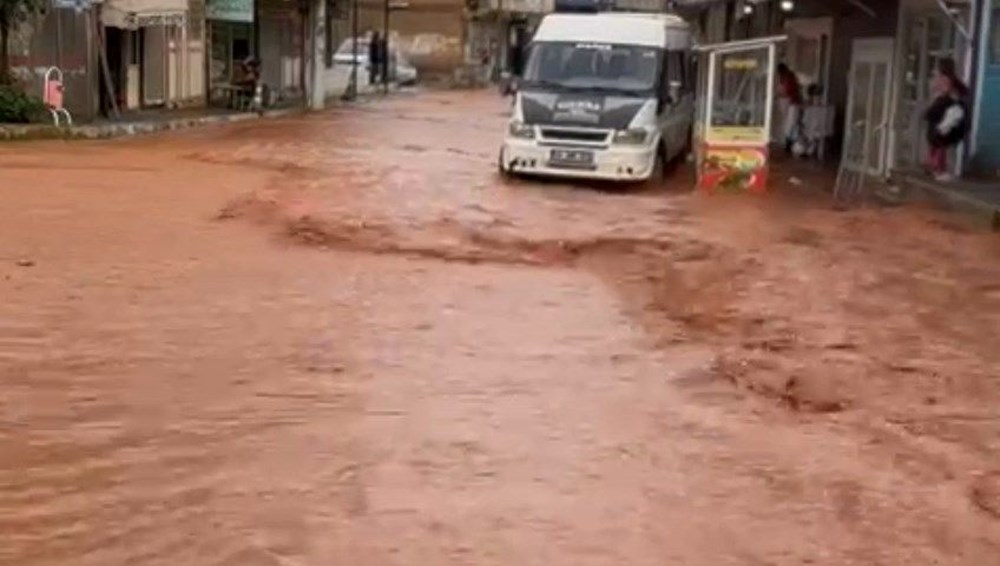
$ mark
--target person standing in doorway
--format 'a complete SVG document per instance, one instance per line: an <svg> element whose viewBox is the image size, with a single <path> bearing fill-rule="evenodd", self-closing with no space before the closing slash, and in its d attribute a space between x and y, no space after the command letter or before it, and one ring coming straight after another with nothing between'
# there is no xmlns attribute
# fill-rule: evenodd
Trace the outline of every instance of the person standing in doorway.
<svg viewBox="0 0 1000 566"><path fill-rule="evenodd" d="M782 126L782 139L786 152L790 153L800 131L803 102L802 90L796 74L784 63L780 63L777 68L777 74L779 90L779 104L781 108L783 117Z"/></svg>
<svg viewBox="0 0 1000 566"><path fill-rule="evenodd" d="M369 84L374 85L382 75L382 42L381 37L378 31L374 31L370 34L369 45L368 67L369 75Z"/></svg>
<svg viewBox="0 0 1000 566"><path fill-rule="evenodd" d="M387 84L391 79L390 71L395 63L393 53L390 49L390 42L388 36L383 36L380 41L380 77L381 82Z"/></svg>
<svg viewBox="0 0 1000 566"><path fill-rule="evenodd" d="M947 157L950 149L958 145L965 138L968 112L966 100L968 93L968 88L955 72L955 62L951 59L941 59L935 67L931 81L932 94L936 96L923 115L927 124L927 139L929 148L928 165L930 172L937 180L946 182L952 180L952 176L948 169Z"/></svg>

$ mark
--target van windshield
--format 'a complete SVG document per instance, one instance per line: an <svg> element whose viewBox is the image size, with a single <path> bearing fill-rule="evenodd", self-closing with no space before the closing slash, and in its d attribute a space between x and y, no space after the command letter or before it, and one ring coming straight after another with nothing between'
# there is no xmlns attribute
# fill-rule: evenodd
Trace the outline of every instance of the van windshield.
<svg viewBox="0 0 1000 566"><path fill-rule="evenodd" d="M661 66L661 50L652 47L590 43L556 42L535 42L532 47L523 78L526 86L539 86L561 88L570 90L609 91L625 94L646 96L656 90Z"/></svg>

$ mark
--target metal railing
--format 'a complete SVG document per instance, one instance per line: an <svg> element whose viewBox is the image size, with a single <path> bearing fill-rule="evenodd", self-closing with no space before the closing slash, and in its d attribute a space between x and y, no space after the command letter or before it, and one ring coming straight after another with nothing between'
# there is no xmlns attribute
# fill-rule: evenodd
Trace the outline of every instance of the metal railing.
<svg viewBox="0 0 1000 566"><path fill-rule="evenodd" d="M833 193L836 200L845 204L855 204L863 200L863 194L867 181L867 137L866 132L867 120L860 120L853 123L847 134L847 144L838 171Z"/></svg>

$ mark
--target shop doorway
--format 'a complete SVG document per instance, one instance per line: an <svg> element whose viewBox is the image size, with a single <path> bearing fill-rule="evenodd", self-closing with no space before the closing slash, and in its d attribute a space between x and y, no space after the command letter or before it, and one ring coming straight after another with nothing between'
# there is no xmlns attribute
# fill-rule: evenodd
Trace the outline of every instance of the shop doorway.
<svg viewBox="0 0 1000 566"><path fill-rule="evenodd" d="M527 21L523 20L516 20L510 23L508 30L508 38L506 58L506 67L512 76L519 76L522 74L527 52L527 47L530 41L531 37Z"/></svg>
<svg viewBox="0 0 1000 566"><path fill-rule="evenodd" d="M168 44L166 26L159 25L141 28L142 76L143 107L152 107L161 106L166 103L167 87L167 54Z"/></svg>
<svg viewBox="0 0 1000 566"><path fill-rule="evenodd" d="M789 66L799 79L802 95L807 97L809 103L825 106L829 103L830 48L833 29L833 19L825 18L798 18L786 20L784 27L787 40L778 46L780 60ZM784 132L783 120L773 120L771 135L772 143L783 144ZM819 142L818 155L823 156L826 152L826 139ZM816 88L820 94L816 99L807 95ZM775 116L780 114L779 101L775 100Z"/></svg>
<svg viewBox="0 0 1000 566"><path fill-rule="evenodd" d="M126 44L127 34L118 28L106 27L104 31L104 58L106 56L109 85L102 81L100 91L100 101L102 113L106 116L112 116L115 109L124 107L126 101L124 85L127 72L127 63Z"/></svg>
<svg viewBox="0 0 1000 566"><path fill-rule="evenodd" d="M830 44L833 28L833 18L799 18L786 21L785 30L787 37L785 48L784 61L798 76L805 90L812 85L820 86L820 100L826 104L829 79Z"/></svg>
<svg viewBox="0 0 1000 566"><path fill-rule="evenodd" d="M968 63L969 43L950 19L937 8L932 8L927 11L913 12L903 15L900 35L905 47L901 62L900 85L894 132L894 167L901 169L914 169L919 167L927 150L926 138L923 134L922 113L931 101L930 81L933 70L941 59L949 58L955 61L960 74Z"/></svg>
<svg viewBox="0 0 1000 566"><path fill-rule="evenodd" d="M253 28L251 24L239 22L217 21L212 20L209 28L211 39L210 47L209 82L210 87L213 91L220 86L230 84L234 79L240 63L251 56L254 41L253 34Z"/></svg>
<svg viewBox="0 0 1000 566"><path fill-rule="evenodd" d="M888 173L887 144L891 99L889 86L892 82L892 67L894 46L892 38L855 39L852 46L848 99L845 115L845 130L844 148L841 167L870 176L884 176Z"/></svg>

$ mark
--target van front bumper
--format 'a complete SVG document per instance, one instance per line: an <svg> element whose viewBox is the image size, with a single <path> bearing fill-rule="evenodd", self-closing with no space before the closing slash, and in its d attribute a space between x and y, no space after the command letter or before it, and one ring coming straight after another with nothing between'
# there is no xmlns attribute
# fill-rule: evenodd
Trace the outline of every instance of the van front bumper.
<svg viewBox="0 0 1000 566"><path fill-rule="evenodd" d="M629 182L637 182L649 179L655 169L656 161L655 145L596 147L563 146L552 144L541 144L536 141L508 138L502 144L500 155L500 165L505 172L516 174ZM590 164L577 166L553 165L551 159L553 150L589 151L593 153L593 159Z"/></svg>

